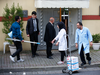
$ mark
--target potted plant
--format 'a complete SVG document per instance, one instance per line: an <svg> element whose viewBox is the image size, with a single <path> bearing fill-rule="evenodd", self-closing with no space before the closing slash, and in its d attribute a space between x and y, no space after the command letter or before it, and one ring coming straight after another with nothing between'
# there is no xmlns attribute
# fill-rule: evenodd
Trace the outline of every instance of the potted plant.
<svg viewBox="0 0 100 75"><path fill-rule="evenodd" d="M93 40L93 49L95 50L99 50L100 45L99 44L100 38L100 34L94 34L93 36L92 34Z"/></svg>
<svg viewBox="0 0 100 75"><path fill-rule="evenodd" d="M18 15L22 18L23 21L23 13L22 9L23 8L19 6L19 5L18 3L16 8L13 2L13 4L10 9L8 6L8 4L5 5L7 6L5 6L2 20L3 24L4 28L3 26L2 32L6 35L5 40L6 41L7 41L11 44L9 45L11 54L13 54L16 50L16 48L11 40L6 40L6 38L10 38L8 35L9 31L10 33L10 28L13 22L14 24L15 20L15 16ZM20 23L21 31L25 30L24 29L23 26L23 22L22 20Z"/></svg>

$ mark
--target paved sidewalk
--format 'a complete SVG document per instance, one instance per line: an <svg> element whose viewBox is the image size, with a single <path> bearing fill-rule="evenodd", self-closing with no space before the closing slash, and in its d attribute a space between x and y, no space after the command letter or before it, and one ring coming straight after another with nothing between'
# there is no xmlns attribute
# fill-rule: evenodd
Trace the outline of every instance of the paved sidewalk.
<svg viewBox="0 0 100 75"><path fill-rule="evenodd" d="M60 59L60 52L59 54L58 50L54 50L52 51L54 55L53 56L52 55L53 59L50 59L46 58L46 51L45 50L43 51L38 51L36 52L40 55L38 56L37 56L34 58L31 57L31 51L27 51L25 52L24 50L21 54L21 58L25 60L26 61L18 63L16 62L14 63L10 60L9 55L10 57L10 53L8 52L5 54L4 55L1 51L0 54L0 69L12 69L25 68L23 69L30 68L51 68L55 67L53 68L58 67L66 67L66 63L62 65L57 65L57 63ZM100 64L100 50L98 51L91 50L92 64L90 65L99 64ZM72 54L72 56L76 56L79 57L79 56L77 51L73 51ZM79 58L79 63L81 63L80 60Z"/></svg>

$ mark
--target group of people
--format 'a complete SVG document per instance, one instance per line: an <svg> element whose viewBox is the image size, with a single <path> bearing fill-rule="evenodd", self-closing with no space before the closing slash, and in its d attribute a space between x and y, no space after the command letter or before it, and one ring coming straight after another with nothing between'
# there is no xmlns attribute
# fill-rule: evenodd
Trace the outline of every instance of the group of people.
<svg viewBox="0 0 100 75"><path fill-rule="evenodd" d="M54 59L52 58L53 54L51 50L52 50L52 44L56 41L57 41L55 45L58 46L58 49L61 54L61 59L58 63L57 61L57 64L63 64L64 62L65 51L67 50L67 44L66 33L65 24L63 22L59 22L58 21L57 26L59 30L59 32L56 37L56 33L54 27L54 19L55 18L51 17L45 28L45 31L44 40L46 43L46 48L47 58L50 59ZM77 51L79 52L82 63L81 66L85 65L86 63L84 55L84 51L85 52L87 60L88 60L88 64L91 64L91 58L89 52L90 54L89 49L89 44L88 37L90 40L90 45L92 45L92 37L88 28L82 26L84 25L80 22L78 22L77 25L76 35L75 38L76 48L80 49ZM23 62L24 60L20 58L20 53L22 50L22 46L21 42L23 42L24 42L20 33L20 24L21 18L20 16L16 16L15 18L15 22L12 25L10 29L11 32L12 30L13 38L15 39L19 39L22 41L20 42L21 41L14 41L15 47L16 45L16 49L17 49L15 53L10 56L10 59L14 62L15 62L14 57L17 56L17 62ZM37 13L34 10L32 13L32 18L28 19L26 29L27 38L28 37L29 37L31 42L32 41L38 42L38 35L40 34L38 26L39 26L38 24L38 20L36 16ZM31 43L32 58L36 57L34 56L38 56L40 55L36 53L37 49L37 46L39 45Z"/></svg>

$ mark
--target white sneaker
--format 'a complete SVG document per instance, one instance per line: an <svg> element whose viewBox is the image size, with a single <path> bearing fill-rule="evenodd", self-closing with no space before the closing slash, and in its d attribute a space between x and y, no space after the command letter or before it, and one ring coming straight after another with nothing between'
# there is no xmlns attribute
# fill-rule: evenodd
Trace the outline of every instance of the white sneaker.
<svg viewBox="0 0 100 75"><path fill-rule="evenodd" d="M14 57L10 56L11 61L14 62L15 62Z"/></svg>
<svg viewBox="0 0 100 75"><path fill-rule="evenodd" d="M18 60L16 61L18 62L24 62L24 60L22 59Z"/></svg>
<svg viewBox="0 0 100 75"><path fill-rule="evenodd" d="M64 64L64 62L60 61L56 63L59 64L57 65Z"/></svg>

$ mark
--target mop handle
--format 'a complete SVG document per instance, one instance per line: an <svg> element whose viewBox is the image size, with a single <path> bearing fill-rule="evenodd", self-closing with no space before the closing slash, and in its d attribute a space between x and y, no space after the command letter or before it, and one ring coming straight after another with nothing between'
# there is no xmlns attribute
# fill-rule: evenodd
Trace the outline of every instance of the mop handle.
<svg viewBox="0 0 100 75"><path fill-rule="evenodd" d="M29 43L40 44L39 42L35 42L29 41L24 40L24 42ZM18 41L22 41L18 39L6 38L8 40Z"/></svg>

